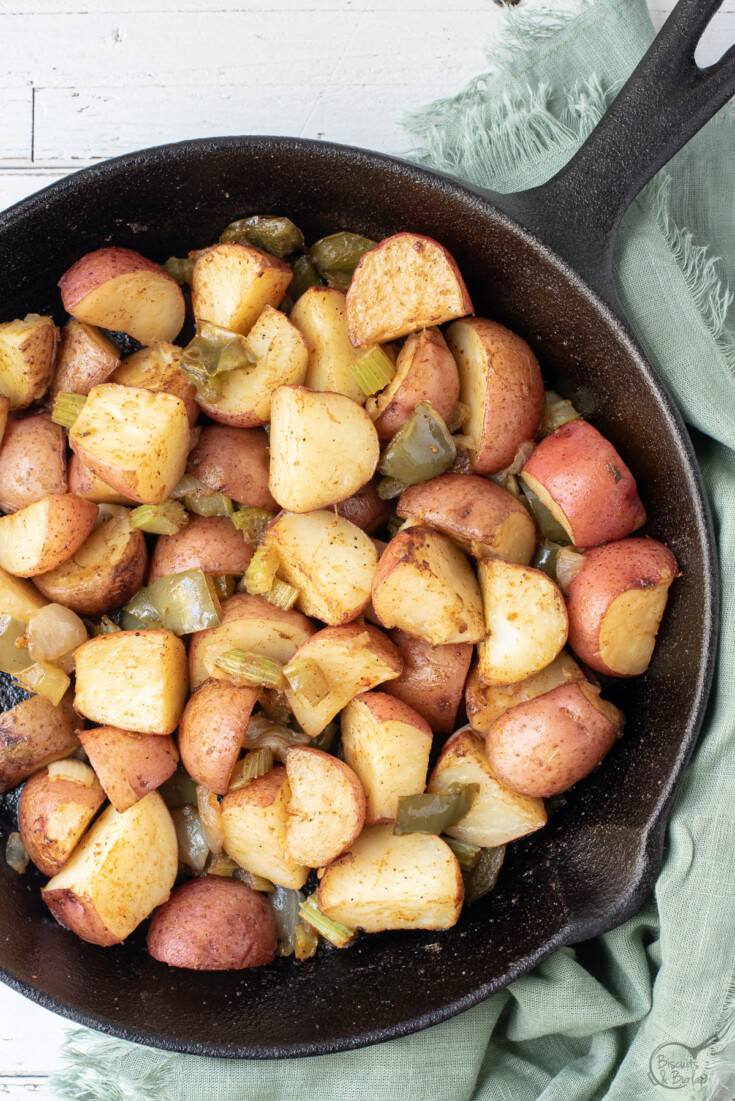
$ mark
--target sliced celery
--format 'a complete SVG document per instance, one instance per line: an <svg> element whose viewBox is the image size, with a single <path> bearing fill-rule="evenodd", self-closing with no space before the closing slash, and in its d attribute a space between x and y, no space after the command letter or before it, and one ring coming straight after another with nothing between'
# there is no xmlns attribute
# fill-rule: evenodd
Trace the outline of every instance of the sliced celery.
<svg viewBox="0 0 735 1101"><path fill-rule="evenodd" d="M169 500L159 505L142 505L132 510L129 516L129 520L133 526L150 534L165 535L174 535L185 526L188 521L187 512L179 501Z"/></svg>
<svg viewBox="0 0 735 1101"><path fill-rule="evenodd" d="M270 893L274 891L274 884L269 880L254 873L250 872L243 868L238 868L234 877L238 879L254 890L261 893Z"/></svg>
<svg viewBox="0 0 735 1101"><path fill-rule="evenodd" d="M279 563L277 551L271 546L259 546L256 550L245 574L244 578L246 591L251 595L262 595L268 593L274 583Z"/></svg>
<svg viewBox="0 0 735 1101"><path fill-rule="evenodd" d="M241 507L231 515L231 519L237 530L242 531L252 546L259 546L262 541L265 531L276 514L267 510L253 507Z"/></svg>
<svg viewBox="0 0 735 1101"><path fill-rule="evenodd" d="M205 869L206 875L213 875L230 878L234 876L238 869L238 865L233 861L224 853L211 853Z"/></svg>
<svg viewBox="0 0 735 1101"><path fill-rule="evenodd" d="M419 402L413 413L397 432L384 452L378 465L379 472L387 477L395 479L408 486L431 479L447 471L453 464L456 454L456 447L444 421L433 409L429 402ZM385 499L386 494L378 488L379 495Z"/></svg>
<svg viewBox="0 0 735 1101"><path fill-rule="evenodd" d="M268 773L273 767L273 753L269 747L260 747L247 754L238 762L233 770L229 785L230 792L247 786L256 779Z"/></svg>
<svg viewBox="0 0 735 1101"><path fill-rule="evenodd" d="M262 686L268 688L281 688L284 682L282 667L277 661L239 649L231 649L218 657L214 664L237 684L255 687Z"/></svg>
<svg viewBox="0 0 735 1101"><path fill-rule="evenodd" d="M479 789L478 783L470 784L453 784L444 791L400 797L398 801L398 811L393 832L397 835L419 832L423 833L440 834L453 825L467 814Z"/></svg>
<svg viewBox="0 0 735 1101"><path fill-rule="evenodd" d="M204 517L227 516L232 516L234 507L231 499L219 492L209 492L186 494L183 499L185 507L191 512Z"/></svg>
<svg viewBox="0 0 735 1101"><path fill-rule="evenodd" d="M360 387L366 395L373 395L388 385L394 376L395 372L395 365L383 348L375 346L363 354L351 365L351 369Z"/></svg>
<svg viewBox="0 0 735 1101"><path fill-rule="evenodd" d="M85 395L62 391L58 393L54 399L51 416L52 421L68 429L72 427L87 399Z"/></svg>
<svg viewBox="0 0 735 1101"><path fill-rule="evenodd" d="M296 588L276 577L271 587L268 592L264 594L267 600L275 606L283 610L287 610L292 607L298 598L300 590Z"/></svg>
<svg viewBox="0 0 735 1101"><path fill-rule="evenodd" d="M188 634L220 625L221 617L220 604L212 579L200 569L191 569L178 574L168 575L158 579L148 586L147 593L150 602L163 626L177 635Z"/></svg>
<svg viewBox="0 0 735 1101"><path fill-rule="evenodd" d="M322 669L314 659L308 658L297 658L284 666L283 673L295 694L302 697L310 706L315 706L328 695L330 690L328 681Z"/></svg>
<svg viewBox="0 0 735 1101"><path fill-rule="evenodd" d="M312 927L321 935L333 945L338 948L343 948L348 946L355 936L355 931L348 928L343 925L328 918L319 910L317 903L317 893L315 892L307 898L305 902L300 906L299 913L303 921Z"/></svg>

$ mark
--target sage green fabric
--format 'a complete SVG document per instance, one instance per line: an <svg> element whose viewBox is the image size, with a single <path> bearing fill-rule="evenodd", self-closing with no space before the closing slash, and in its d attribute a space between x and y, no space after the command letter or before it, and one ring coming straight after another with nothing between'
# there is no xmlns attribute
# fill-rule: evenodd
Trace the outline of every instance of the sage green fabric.
<svg viewBox="0 0 735 1101"><path fill-rule="evenodd" d="M78 1030L69 1036L65 1069L56 1077L56 1095L76 1099L143 1098L220 1101L471 1101L578 1101L665 1098L723 1101L735 1095L735 695L735 319L727 283L735 258L735 128L723 117L706 128L629 210L622 229L615 263L620 298L648 354L698 434L695 439L719 534L724 592L722 643L712 703L696 753L680 788L667 836L664 864L654 895L634 919L597 940L558 952L531 973L485 1003L432 1030L372 1048L307 1061L233 1062L166 1055ZM409 122L417 147L413 157L506 192L544 181L563 164L604 110L654 35L643 0L587 0L572 18L510 14L503 40L488 45L494 68L455 100L433 105Z"/></svg>

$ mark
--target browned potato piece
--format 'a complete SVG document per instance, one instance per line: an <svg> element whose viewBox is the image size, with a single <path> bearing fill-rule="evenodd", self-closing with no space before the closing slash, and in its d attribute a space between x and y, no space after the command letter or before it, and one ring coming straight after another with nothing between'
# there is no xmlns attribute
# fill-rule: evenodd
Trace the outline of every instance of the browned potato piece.
<svg viewBox="0 0 735 1101"><path fill-rule="evenodd" d="M80 740L96 773L112 805L120 812L125 811L141 798L157 788L175 772L179 754L173 739L154 735L132 733L108 726L80 732Z"/></svg>
<svg viewBox="0 0 735 1101"><path fill-rule="evenodd" d="M380 440L390 440L423 400L430 402L433 408L445 421L449 420L457 404L460 387L456 363L439 329L425 329L408 336L397 357L395 375L386 388L377 396L369 398L365 407L373 419Z"/></svg>
<svg viewBox="0 0 735 1101"><path fill-rule="evenodd" d="M24 319L0 324L0 390L9 400L9 408L13 410L26 407L43 395L51 380L56 352L58 334L52 318L29 313Z"/></svg>
<svg viewBox="0 0 735 1101"><path fill-rule="evenodd" d="M198 417L199 409L196 398L196 387L185 378L180 369L181 347L164 341L158 341L148 347L143 348L124 359L112 376L112 382L122 385L149 390L153 392L165 392L179 398L185 405L190 425L194 425Z"/></svg>
<svg viewBox="0 0 735 1101"><path fill-rule="evenodd" d="M400 676L386 684L383 690L402 701L421 715L435 733L450 734L455 728L455 722L473 652L472 644L464 643L435 646L398 629L394 629L387 633L403 659L403 669Z"/></svg>
<svg viewBox="0 0 735 1101"><path fill-rule="evenodd" d="M288 264L254 247L233 243L221 243L197 253L191 281L192 306L195 318L206 320L234 332L247 334L267 305L278 307L292 278L292 271Z"/></svg>
<svg viewBox="0 0 735 1101"><path fill-rule="evenodd" d="M179 724L178 743L183 765L190 776L199 784L221 796L227 793L232 772L239 755L251 713L259 697L259 689L237 686L225 680L211 680L206 682L190 697Z"/></svg>
<svg viewBox="0 0 735 1101"><path fill-rule="evenodd" d="M105 794L92 768L80 761L68 759L54 763L31 776L22 789L18 806L19 831L26 849L34 864L44 875L53 876L63 867L94 816L105 800Z"/></svg>
<svg viewBox="0 0 735 1101"><path fill-rule="evenodd" d="M399 797L424 793L432 741L432 730L420 715L404 703L380 691L364 693L354 698L341 713L342 745L345 761L356 773L364 789L367 801L365 823L369 825L390 821L396 818Z"/></svg>
<svg viewBox="0 0 735 1101"><path fill-rule="evenodd" d="M277 766L265 775L258 778L245 787L228 793L221 802L221 811L225 850L232 860L251 873L265 877L277 885L298 890L303 886L308 876L309 868L288 857L285 846L287 806L292 795L284 766Z"/></svg>
<svg viewBox="0 0 735 1101"><path fill-rule="evenodd" d="M277 506L268 488L270 458L268 436L262 428L240 428L221 425L210 425L203 428L198 442L189 455L186 468L188 473L194 476L211 489L224 494L243 505L277 511Z"/></svg>
<svg viewBox="0 0 735 1101"><path fill-rule="evenodd" d="M82 724L72 707L72 694L68 692L59 705L54 705L42 695L33 695L0 715L0 792L6 792L36 771L54 761L67 757L79 749L78 731Z"/></svg>
<svg viewBox="0 0 735 1101"><path fill-rule="evenodd" d="M12 415L8 420L0 449L0 509L7 513L22 509L50 494L65 493L67 489L66 458L66 441L63 427L54 424L49 413L40 414L21 416Z"/></svg>
<svg viewBox="0 0 735 1101"><path fill-rule="evenodd" d="M286 853L291 859L313 868L326 866L354 842L362 829L365 820L366 804L365 794L359 779L349 765L329 754L309 746L293 746L286 753L286 770L292 796L287 807L285 838Z"/></svg>
<svg viewBox="0 0 735 1101"><path fill-rule="evenodd" d="M52 396L62 391L87 395L93 387L106 381L119 365L121 356L118 347L97 328L73 318L63 327L51 390Z"/></svg>
<svg viewBox="0 0 735 1101"><path fill-rule="evenodd" d="M115 513L104 518L69 559L55 569L37 576L36 585L49 600L65 605L80 615L95 616L128 602L142 586L147 568L147 556L145 539L141 531L131 526L128 511L117 506Z"/></svg>
<svg viewBox="0 0 735 1101"><path fill-rule="evenodd" d="M371 534L387 522L392 510L390 501L384 501L378 496L377 487L379 479L375 478L355 492L352 496L334 505L336 512L367 533Z"/></svg>
<svg viewBox="0 0 735 1101"><path fill-rule="evenodd" d="M167 630L118 631L91 639L76 650L76 684L75 707L79 712L98 724L118 727L135 732L168 735L174 732L184 708L188 690L186 650L181 640Z"/></svg>
<svg viewBox="0 0 735 1101"><path fill-rule="evenodd" d="M235 528L229 517L207 517L191 514L188 523L174 535L158 537L152 558L148 580L149 584L161 577L197 568L208 574L244 574L254 553L244 534Z"/></svg>
<svg viewBox="0 0 735 1101"><path fill-rule="evenodd" d="M98 504L107 504L128 506L137 504L128 497L109 486L90 469L77 454L72 453L68 462L68 492Z"/></svg>
<svg viewBox="0 0 735 1101"><path fill-rule="evenodd" d="M277 945L277 930L272 908L263 896L239 881L218 876L204 876L184 883L174 890L170 898L154 915L147 934L147 948L152 957L173 967L210 971L240 969L272 963Z"/></svg>
<svg viewBox="0 0 735 1101"><path fill-rule="evenodd" d="M0 443L2 441L6 427L10 408L10 399L3 394L0 394Z"/></svg>
<svg viewBox="0 0 735 1101"><path fill-rule="evenodd" d="M16 512L0 518L0 565L11 574L20 577L31 577L54 569L70 558L84 542L95 524L98 512L97 505L71 494L48 494L40 500Z"/></svg>
<svg viewBox="0 0 735 1101"><path fill-rule="evenodd" d="M469 728L463 728L446 742L427 786L428 793L442 791L454 784L478 784L478 791L467 814L445 831L450 836L464 842L482 847L495 847L533 832L546 824L547 816L542 800L518 793L505 785L494 773L486 757L483 740Z"/></svg>
<svg viewBox="0 0 735 1101"><path fill-rule="evenodd" d="M91 827L61 871L42 890L42 897L59 923L90 943L106 946L120 943L158 906L168 899L178 871L178 846L174 824L163 800L157 792L152 792L121 814L110 805Z"/></svg>
<svg viewBox="0 0 735 1101"><path fill-rule="evenodd" d="M308 346L308 366L304 385L315 391L328 391L342 394L365 406L367 399L352 370L352 366L363 353L365 349L355 349L349 340L345 311L345 294L338 289L321 286L314 286L307 289L299 298L290 313L290 320L302 333Z"/></svg>
<svg viewBox="0 0 735 1101"><path fill-rule="evenodd" d="M209 676L219 679L227 679L225 674L215 666L216 659L230 649L238 648L265 656L284 664L288 663L296 651L314 634L315 628L309 619L294 609L286 610L277 608L261 596L238 593L222 602L220 626L192 634L189 651L190 673L192 690L197 689Z"/></svg>
<svg viewBox="0 0 735 1101"><path fill-rule="evenodd" d="M465 701L468 718L473 730L482 735L486 734L493 722L512 707L541 695L560 685L585 680L585 675L569 653L562 651L551 663L538 672L521 681L512 684L484 685L479 678L477 662L472 668L465 687Z"/></svg>
<svg viewBox="0 0 735 1101"><path fill-rule="evenodd" d="M437 529L450 536L468 553L478 558L497 556L513 562L528 564L533 556L537 535L535 523L522 503L509 492L487 479L475 475L445 474L406 489L399 499L397 510L398 516L414 519Z"/></svg>
<svg viewBox="0 0 735 1101"><path fill-rule="evenodd" d="M0 615L8 615L15 619L27 624L35 612L46 606L47 602L38 591L32 582L16 578L0 567Z"/></svg>
<svg viewBox="0 0 735 1101"><path fill-rule="evenodd" d="M479 475L500 471L512 463L520 444L533 439L542 418L545 406L545 389L539 365L531 349L523 339L496 322L478 318L470 318L456 322L447 329L446 340L456 359L461 383L460 400L470 407L470 415L464 426L464 433L474 441L469 453L473 468Z"/></svg>
<svg viewBox="0 0 735 1101"><path fill-rule="evenodd" d="M423 525L417 525L401 531L391 540L381 557L373 580L371 604L382 625L388 628L397 627L434 645L479 642L483 637L483 611L481 594L475 574L463 552L446 536Z"/></svg>
<svg viewBox="0 0 735 1101"><path fill-rule="evenodd" d="M453 926L459 918L464 896L464 886L458 862L444 841L433 835L416 833L399 836L393 834L391 825L377 825L366 828L343 859L328 867L322 876L319 889L319 908L326 916L351 928L374 932L390 929L444 929Z"/></svg>

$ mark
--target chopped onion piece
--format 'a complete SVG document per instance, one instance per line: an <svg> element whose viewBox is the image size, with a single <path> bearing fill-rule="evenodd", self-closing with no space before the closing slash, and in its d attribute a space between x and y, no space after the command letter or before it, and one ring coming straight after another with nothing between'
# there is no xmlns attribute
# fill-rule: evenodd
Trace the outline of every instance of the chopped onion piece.
<svg viewBox="0 0 735 1101"><path fill-rule="evenodd" d="M215 854L222 853L224 846L224 834L222 825L220 805L219 799L216 794L202 785L196 787L197 807L204 835L207 841L210 851Z"/></svg>
<svg viewBox="0 0 735 1101"><path fill-rule="evenodd" d="M573 580L583 567L586 557L570 546L564 546L559 549L556 558L556 579L561 590L566 595Z"/></svg>
<svg viewBox="0 0 735 1101"><path fill-rule="evenodd" d="M87 764L80 760L70 757L48 764L48 779L53 780L60 779L69 780L87 787L93 784L95 777L93 769Z"/></svg>
<svg viewBox="0 0 735 1101"><path fill-rule="evenodd" d="M53 661L75 649L88 639L87 631L81 618L68 608L60 604L52 603L35 612L29 621L27 633L28 652L33 661Z"/></svg>
<svg viewBox="0 0 735 1101"><path fill-rule="evenodd" d="M210 854L209 846L205 836L199 816L192 806L186 805L172 809L171 814L177 834L179 861L191 868L196 872L202 872Z"/></svg>
<svg viewBox="0 0 735 1101"><path fill-rule="evenodd" d="M263 893L269 893L282 888L275 888L273 883L267 879L254 873L250 872L243 868L238 868L233 876L254 890Z"/></svg>
<svg viewBox="0 0 735 1101"><path fill-rule="evenodd" d="M48 662L38 662L19 673L15 674L15 678L19 685L29 692L42 695L55 705L60 703L70 685L70 678L58 667Z"/></svg>
<svg viewBox="0 0 735 1101"><path fill-rule="evenodd" d="M547 391L545 409L539 429L539 437L543 438L553 433L560 427L572 420L578 419L580 415L569 400L561 398L559 394L554 391Z"/></svg>
<svg viewBox="0 0 735 1101"><path fill-rule="evenodd" d="M18 832L13 832L9 834L6 845L6 861L9 866L20 875L26 873L30 858L28 853Z"/></svg>
<svg viewBox="0 0 735 1101"><path fill-rule="evenodd" d="M0 616L0 671L13 675L17 675L33 663L26 647L27 638L26 631L26 623L13 619L10 615L4 614Z"/></svg>

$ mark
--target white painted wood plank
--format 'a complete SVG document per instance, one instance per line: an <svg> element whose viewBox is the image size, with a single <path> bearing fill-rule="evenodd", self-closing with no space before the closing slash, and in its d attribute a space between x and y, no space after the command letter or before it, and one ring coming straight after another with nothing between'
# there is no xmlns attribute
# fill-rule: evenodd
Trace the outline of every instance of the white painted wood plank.
<svg viewBox="0 0 735 1101"><path fill-rule="evenodd" d="M26 1078L14 1076L0 1076L0 1097L9 1101L52 1101L53 1095L47 1077L35 1077Z"/></svg>
<svg viewBox="0 0 735 1101"><path fill-rule="evenodd" d="M0 162L22 159L31 156L32 109L33 91L31 87L14 88L0 95Z"/></svg>
<svg viewBox="0 0 735 1101"><path fill-rule="evenodd" d="M70 1023L4 986L0 986L0 1075L19 1075L34 1080L47 1076L57 1068L60 1047Z"/></svg>

